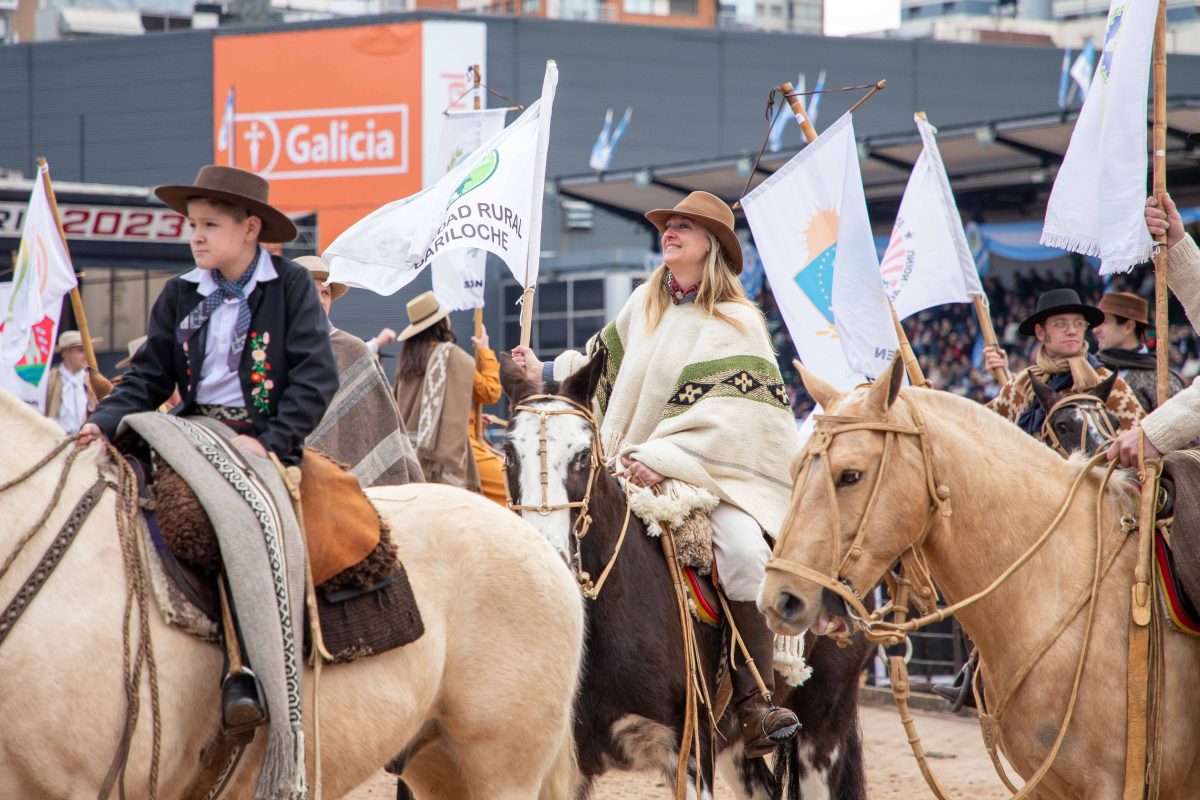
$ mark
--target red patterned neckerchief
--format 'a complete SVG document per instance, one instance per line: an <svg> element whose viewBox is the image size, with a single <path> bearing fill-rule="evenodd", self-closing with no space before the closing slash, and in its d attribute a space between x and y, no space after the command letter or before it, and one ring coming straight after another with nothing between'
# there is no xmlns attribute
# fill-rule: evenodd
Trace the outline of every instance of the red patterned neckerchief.
<svg viewBox="0 0 1200 800"><path fill-rule="evenodd" d="M694 301L700 288L700 284L698 283L684 290L677 281L672 273L668 270L667 277L667 284L668 292L673 304L677 305Z"/></svg>

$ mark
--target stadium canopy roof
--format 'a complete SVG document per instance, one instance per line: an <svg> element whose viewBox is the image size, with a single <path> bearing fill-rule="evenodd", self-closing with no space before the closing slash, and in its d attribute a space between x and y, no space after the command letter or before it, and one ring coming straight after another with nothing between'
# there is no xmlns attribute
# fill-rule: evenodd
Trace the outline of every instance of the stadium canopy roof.
<svg viewBox="0 0 1200 800"><path fill-rule="evenodd" d="M998 222L1042 216L1057 170L1068 147L1078 111L1071 111L940 127L938 143L960 208L964 214L981 221ZM561 177L553 182L560 197L585 201L620 216L641 220L645 210L673 206L689 192L704 189L732 203L740 197L752 170L755 186L794 156L800 148L790 148L777 153L766 153L755 171L754 152L685 163L648 165L635 169ZM914 163L922 148L915 124L904 132L860 137L858 143L864 186L872 215L891 224ZM1169 99L1167 119L1167 188L1180 206L1200 205L1200 143L1191 142L1188 135L1200 132L1200 96Z"/></svg>

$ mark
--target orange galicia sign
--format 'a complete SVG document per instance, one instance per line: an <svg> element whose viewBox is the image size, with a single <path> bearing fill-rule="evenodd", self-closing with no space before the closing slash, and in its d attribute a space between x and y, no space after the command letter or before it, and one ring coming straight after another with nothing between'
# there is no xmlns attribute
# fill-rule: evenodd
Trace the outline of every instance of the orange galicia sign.
<svg viewBox="0 0 1200 800"><path fill-rule="evenodd" d="M214 163L233 165L256 172L270 182L272 203L291 215L315 213L322 247L359 219L384 204L421 190L426 148L436 149L442 112L463 88L465 64L482 62L486 30L481 23L411 22L313 30L215 36L213 93Z"/></svg>

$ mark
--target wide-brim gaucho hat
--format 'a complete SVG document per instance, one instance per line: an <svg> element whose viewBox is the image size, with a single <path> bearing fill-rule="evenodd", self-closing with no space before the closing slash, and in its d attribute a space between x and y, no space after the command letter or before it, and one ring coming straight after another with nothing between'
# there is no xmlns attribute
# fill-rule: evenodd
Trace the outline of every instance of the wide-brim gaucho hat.
<svg viewBox="0 0 1200 800"><path fill-rule="evenodd" d="M441 307L436 297L432 291L426 291L409 301L407 305L407 312L410 323L401 333L398 337L398 341L404 341L426 329L448 316L450 311Z"/></svg>
<svg viewBox="0 0 1200 800"><path fill-rule="evenodd" d="M648 212L644 215L661 233L665 228L666 222L671 216L678 215L685 216L693 220L715 235L725 252L735 274L741 274L743 266L743 259L740 241L734 230L734 214L728 205L721 199L710 193L702 191L694 191L686 197L672 209L656 209Z"/></svg>
<svg viewBox="0 0 1200 800"><path fill-rule="evenodd" d="M1098 305L1099 309L1105 313L1131 320L1145 325L1149 325L1147 301L1139 295L1129 292L1109 292L1102 297Z"/></svg>
<svg viewBox="0 0 1200 800"><path fill-rule="evenodd" d="M331 290L331 301L336 301L347 292L349 287L340 283L328 283L329 274L329 268L322 258L314 255L295 258L295 263L307 269L314 278L329 285Z"/></svg>
<svg viewBox="0 0 1200 800"><path fill-rule="evenodd" d="M234 167L208 165L201 168L192 185L165 185L154 187L154 194L168 207L186 217L188 200L197 197L215 200L246 209L249 214L259 217L263 221L259 241L269 243L291 242L297 235L296 226L289 217L268 203L269 185L267 181L254 173Z"/></svg>
<svg viewBox="0 0 1200 800"><path fill-rule="evenodd" d="M131 340L128 344L128 356L116 363L115 368L119 370L128 369L131 365L132 359L140 348L147 341L148 336L144 335Z"/></svg>
<svg viewBox="0 0 1200 800"><path fill-rule="evenodd" d="M1090 328L1104 322L1104 313L1098 308L1084 304L1075 290L1066 287L1045 292L1039 298L1035 312L1023 321L1017 329L1022 336L1034 336L1034 326L1041 323L1048 317L1056 314L1077 313L1083 315Z"/></svg>
<svg viewBox="0 0 1200 800"><path fill-rule="evenodd" d="M83 341L82 336L78 330L68 330L60 333L55 351L57 353L61 353L67 349L74 347L83 347ZM93 345L101 343L103 339L99 337L91 337L91 341Z"/></svg>

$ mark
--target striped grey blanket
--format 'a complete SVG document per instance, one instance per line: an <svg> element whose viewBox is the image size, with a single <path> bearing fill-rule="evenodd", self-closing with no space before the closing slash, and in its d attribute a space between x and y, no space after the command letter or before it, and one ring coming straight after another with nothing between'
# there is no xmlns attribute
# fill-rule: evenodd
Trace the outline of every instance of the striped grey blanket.
<svg viewBox="0 0 1200 800"><path fill-rule="evenodd" d="M286 487L271 462L238 449L230 442L234 435L225 425L203 417L184 418L152 412L126 416L121 427L133 429L191 486L214 525L249 662L262 684L270 715L267 749L254 791L254 800L300 800L307 795L301 710L301 653L305 565L304 543Z"/></svg>

